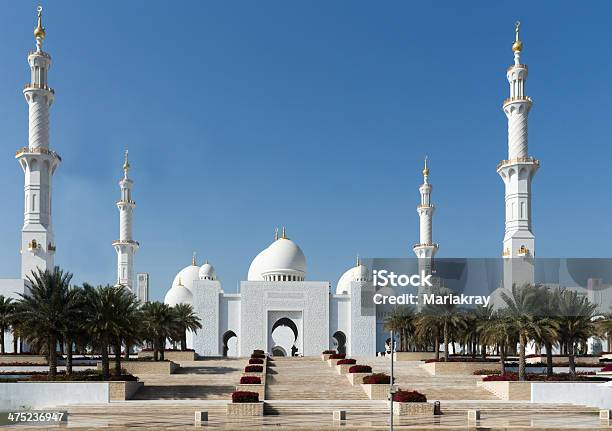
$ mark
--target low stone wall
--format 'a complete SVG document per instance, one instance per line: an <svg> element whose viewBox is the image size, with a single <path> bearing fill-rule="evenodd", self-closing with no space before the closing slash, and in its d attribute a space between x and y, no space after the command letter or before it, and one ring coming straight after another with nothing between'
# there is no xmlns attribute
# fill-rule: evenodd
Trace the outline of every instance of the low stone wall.
<svg viewBox="0 0 612 431"><path fill-rule="evenodd" d="M47 365L47 357L43 355L36 355L18 354L16 355L0 355L0 363L9 364L23 363L27 363L43 365Z"/></svg>
<svg viewBox="0 0 612 431"><path fill-rule="evenodd" d="M425 363L418 365L430 374L435 376L444 375L472 375L475 371L483 369L500 370L500 364L497 362L433 362L429 363Z"/></svg>
<svg viewBox="0 0 612 431"><path fill-rule="evenodd" d="M435 352L395 352L394 355L394 361L415 361L433 359L435 358Z"/></svg>
<svg viewBox="0 0 612 431"><path fill-rule="evenodd" d="M531 400L535 403L569 403L594 407L601 409L612 409L612 382L533 382L531 388Z"/></svg>
<svg viewBox="0 0 612 431"><path fill-rule="evenodd" d="M527 401L531 400L531 382L507 381L482 381L477 383L477 385L490 392L502 400L513 401L525 400Z"/></svg>
<svg viewBox="0 0 612 431"><path fill-rule="evenodd" d="M596 365L599 364L600 357L596 356L575 356L575 363L582 363L592 364ZM530 357L526 358L526 364L539 363L546 363L547 361L546 355L539 355L541 356ZM569 356L552 356L553 365L563 364L567 364L569 361Z"/></svg>
<svg viewBox="0 0 612 431"><path fill-rule="evenodd" d="M333 354L321 354L321 358L324 362L325 361L329 360L329 357Z"/></svg>
<svg viewBox="0 0 612 431"><path fill-rule="evenodd" d="M362 388L365 392L369 399L374 400L389 400L389 393L390 385L386 384L361 384Z"/></svg>
<svg viewBox="0 0 612 431"><path fill-rule="evenodd" d="M181 366L171 361L122 361L121 366L126 372L133 375L148 374L163 374L167 375L172 374ZM97 362L97 369L101 370L102 366L101 362ZM112 360L109 367L112 369L114 365Z"/></svg>
<svg viewBox="0 0 612 431"><path fill-rule="evenodd" d="M259 400L264 400L265 398L265 384L263 383L261 384L238 384L236 387L236 391L242 391L253 392L258 393L259 397Z"/></svg>
<svg viewBox="0 0 612 431"><path fill-rule="evenodd" d="M397 416L434 416L434 403L425 402L417 403L419 402L393 402L393 414Z"/></svg>
<svg viewBox="0 0 612 431"><path fill-rule="evenodd" d="M252 403L233 403L231 402L227 404L227 415L239 417L244 416L263 416L264 408L264 402Z"/></svg>
<svg viewBox="0 0 612 431"><path fill-rule="evenodd" d="M193 351L165 351L164 356L165 359L171 361L175 361L179 362L184 361L196 361L196 353ZM153 351L139 351L138 354L138 358L151 358L154 356Z"/></svg>
<svg viewBox="0 0 612 431"><path fill-rule="evenodd" d="M122 401L132 399L133 397L140 388L144 386L143 382L131 381L127 381L123 382L119 381L109 382L109 397L110 401Z"/></svg>
<svg viewBox="0 0 612 431"><path fill-rule="evenodd" d="M329 367L333 367L337 366L337 362L343 359L328 359L327 362Z"/></svg>
<svg viewBox="0 0 612 431"><path fill-rule="evenodd" d="M346 375L348 379L353 386L359 384L363 384L363 378L372 374L373 373L347 373Z"/></svg>

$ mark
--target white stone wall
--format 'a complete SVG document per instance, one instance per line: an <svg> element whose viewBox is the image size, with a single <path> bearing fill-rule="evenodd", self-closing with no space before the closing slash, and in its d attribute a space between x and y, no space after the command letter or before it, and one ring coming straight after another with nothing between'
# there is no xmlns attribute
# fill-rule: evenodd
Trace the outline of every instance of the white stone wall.
<svg viewBox="0 0 612 431"><path fill-rule="evenodd" d="M193 294L193 306L194 310L201 319L202 328L193 337L193 348L198 355L205 356L220 356L222 353L221 349L220 320L220 312L222 289L219 281L201 280L194 282L191 290Z"/></svg>
<svg viewBox="0 0 612 431"><path fill-rule="evenodd" d="M351 282L351 315L350 322L351 326L350 333L354 335L350 338L349 351L351 356L376 356L376 320L375 307L371 315L365 315L362 312L362 300L370 302L374 292L374 288L371 282Z"/></svg>
<svg viewBox="0 0 612 431"><path fill-rule="evenodd" d="M51 383L47 382L35 382L29 383L23 382L21 383L4 383L0 384L0 406L2 410L16 410L30 408L38 408L51 407L57 404L59 399L64 405L73 404L93 404L108 403L110 398L109 385L107 382L73 382L69 383L55 382Z"/></svg>
<svg viewBox="0 0 612 431"><path fill-rule="evenodd" d="M270 330L267 316L270 311L302 311L303 321L303 340L304 350L300 353L306 356L318 355L329 347L329 283L312 281L298 282L260 282L242 281L241 286L241 297L243 306L241 308L241 339L239 340L241 355L245 355L256 349L262 348L269 352L272 346L268 345L268 334Z"/></svg>

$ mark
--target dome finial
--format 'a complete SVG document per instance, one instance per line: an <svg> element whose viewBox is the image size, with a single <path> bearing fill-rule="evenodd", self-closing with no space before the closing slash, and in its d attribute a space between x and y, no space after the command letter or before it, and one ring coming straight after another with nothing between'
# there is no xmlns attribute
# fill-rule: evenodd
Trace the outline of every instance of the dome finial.
<svg viewBox="0 0 612 431"><path fill-rule="evenodd" d="M37 46L37 50L41 52L42 46L42 42L44 39L46 34L45 29L42 24L42 16L43 8L40 4L37 8L37 16L38 18L37 22L37 26L34 30L34 35L36 39Z"/></svg>
<svg viewBox="0 0 612 431"><path fill-rule="evenodd" d="M283 225L282 230L282 238L284 239L288 238L286 236L286 229Z"/></svg>
<svg viewBox="0 0 612 431"><path fill-rule="evenodd" d="M523 45L519 35L520 29L520 25L521 25L520 21L516 21L515 26L515 41L512 46L512 50L516 53L520 53L522 50Z"/></svg>
<svg viewBox="0 0 612 431"><path fill-rule="evenodd" d="M192 259L192 266L197 266L196 257L196 252L193 252Z"/></svg>
<svg viewBox="0 0 612 431"><path fill-rule="evenodd" d="M277 241L279 238L278 234L279 230L278 227L275 227L274 241Z"/></svg>
<svg viewBox="0 0 612 431"><path fill-rule="evenodd" d="M183 278L179 277L178 284L176 285L180 286L184 286L182 284L182 279Z"/></svg>
<svg viewBox="0 0 612 431"><path fill-rule="evenodd" d="M428 177L429 175L428 161L428 157L429 156L425 155L424 160L424 168L422 172L423 172L424 177Z"/></svg>
<svg viewBox="0 0 612 431"><path fill-rule="evenodd" d="M361 264L361 262L359 254L357 254L356 259L356 267L359 267Z"/></svg>

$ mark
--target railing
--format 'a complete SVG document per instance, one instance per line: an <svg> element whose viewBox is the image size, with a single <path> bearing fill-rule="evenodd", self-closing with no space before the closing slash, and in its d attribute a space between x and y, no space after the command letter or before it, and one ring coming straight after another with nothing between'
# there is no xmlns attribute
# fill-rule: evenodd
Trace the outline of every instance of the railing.
<svg viewBox="0 0 612 431"><path fill-rule="evenodd" d="M20 155L29 153L30 154L47 154L53 156L57 158L61 161L62 160L60 156L54 151L48 149L44 147L28 148L30 147L23 147L16 152L16 157L19 157Z"/></svg>
<svg viewBox="0 0 612 431"><path fill-rule="evenodd" d="M436 207L433 205L429 205L419 204L418 203L417 208L432 208Z"/></svg>
<svg viewBox="0 0 612 431"><path fill-rule="evenodd" d="M507 68L507 71L509 71L515 68L519 68L528 69L528 66L525 64L514 64L516 65L512 65Z"/></svg>
<svg viewBox="0 0 612 431"><path fill-rule="evenodd" d="M134 244L138 246L139 246L139 242L138 241L130 240L114 240L113 242L112 240L112 245L121 244Z"/></svg>
<svg viewBox="0 0 612 431"><path fill-rule="evenodd" d="M511 97L504 100L502 105L504 106L509 103L519 101L525 101L532 102L532 99L528 96L513 96L515 97Z"/></svg>
<svg viewBox="0 0 612 431"><path fill-rule="evenodd" d="M437 243L428 243L430 244L424 243L418 243L413 245L413 250L414 248L423 247L430 247L439 248L439 247Z"/></svg>
<svg viewBox="0 0 612 431"><path fill-rule="evenodd" d="M497 169L509 164L522 163L530 164L534 164L538 167L540 165L540 161L532 157L519 157L521 158L516 158L507 160L503 160L497 165Z"/></svg>
<svg viewBox="0 0 612 431"><path fill-rule="evenodd" d="M54 89L48 86L43 84L33 83L28 83L24 85L24 90L27 89L40 89L50 91L53 95L54 93Z"/></svg>

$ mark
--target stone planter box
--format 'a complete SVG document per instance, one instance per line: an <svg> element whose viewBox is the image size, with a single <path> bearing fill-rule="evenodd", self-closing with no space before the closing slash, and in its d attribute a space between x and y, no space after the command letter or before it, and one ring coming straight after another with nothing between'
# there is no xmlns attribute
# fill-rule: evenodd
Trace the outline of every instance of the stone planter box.
<svg viewBox="0 0 612 431"><path fill-rule="evenodd" d="M435 358L435 352L395 352L394 355L394 361L415 361L433 359Z"/></svg>
<svg viewBox="0 0 612 431"><path fill-rule="evenodd" d="M335 367L337 364L337 362L343 359L345 358L343 358L341 359L328 359L327 362L329 367Z"/></svg>
<svg viewBox="0 0 612 431"><path fill-rule="evenodd" d="M477 385L490 392L502 400L509 401L531 401L531 382L505 381L482 381L477 383Z"/></svg>
<svg viewBox="0 0 612 431"><path fill-rule="evenodd" d="M227 404L227 415L236 417L251 416L263 416L264 408L264 402L252 403L233 403L231 402Z"/></svg>
<svg viewBox="0 0 612 431"><path fill-rule="evenodd" d="M336 369L339 374L341 375L348 374L350 367L351 367L357 364L339 364L341 365L336 365Z"/></svg>
<svg viewBox="0 0 612 431"><path fill-rule="evenodd" d="M434 404L427 402L393 402L393 414L397 416L434 416Z"/></svg>
<svg viewBox="0 0 612 431"><path fill-rule="evenodd" d="M241 376L243 377L246 376L252 376L261 378L261 382L265 382L266 375L265 373L251 372L243 372Z"/></svg>
<svg viewBox="0 0 612 431"><path fill-rule="evenodd" d="M122 401L131 399L135 395L138 390L144 386L143 382L133 381L127 381L123 382L119 381L109 382L109 397L110 401Z"/></svg>
<svg viewBox="0 0 612 431"><path fill-rule="evenodd" d="M362 387L369 399L374 400L389 400L389 393L390 385L386 384L361 384Z"/></svg>
<svg viewBox="0 0 612 431"><path fill-rule="evenodd" d="M346 375L348 379L353 386L360 384L363 384L363 378L372 374L373 373L347 373Z"/></svg>
<svg viewBox="0 0 612 431"><path fill-rule="evenodd" d="M157 361L159 362L151 361L122 361L121 366L126 372L133 375L148 374L158 374L169 375L174 373L181 366L171 361ZM102 366L101 362L97 362L97 369L101 370ZM113 360L110 363L110 369L112 370L114 365Z"/></svg>
<svg viewBox="0 0 612 431"><path fill-rule="evenodd" d="M196 361L196 355L194 351L165 351L164 356L166 360L179 362L182 361ZM138 358L153 358L153 351L139 351L138 354Z"/></svg>
<svg viewBox="0 0 612 431"><path fill-rule="evenodd" d="M254 392L259 394L259 399L264 401L265 397L265 383L262 379L263 384L238 384L236 387L236 391L241 391Z"/></svg>
<svg viewBox="0 0 612 431"><path fill-rule="evenodd" d="M489 369L496 370L500 369L500 364L497 362L434 362L430 363L425 363L418 365L430 374L435 376L444 375L473 375L474 371L485 369Z"/></svg>
<svg viewBox="0 0 612 431"><path fill-rule="evenodd" d="M324 361L328 361L330 356L333 354L321 354L321 359Z"/></svg>
<svg viewBox="0 0 612 431"><path fill-rule="evenodd" d="M47 365L47 357L43 355L31 355L17 354L15 355L0 355L0 363L10 364L23 363L30 363L34 364Z"/></svg>
<svg viewBox="0 0 612 431"><path fill-rule="evenodd" d="M590 364L599 365L600 357L594 356L585 356L581 357L579 356L575 356L575 362L585 363ZM539 355L541 356L530 357L526 358L526 364L539 363L547 363L546 355ZM569 356L552 356L553 365L563 364L567 364L569 361Z"/></svg>
<svg viewBox="0 0 612 431"><path fill-rule="evenodd" d="M612 360L612 353L601 354L601 359L608 359Z"/></svg>

